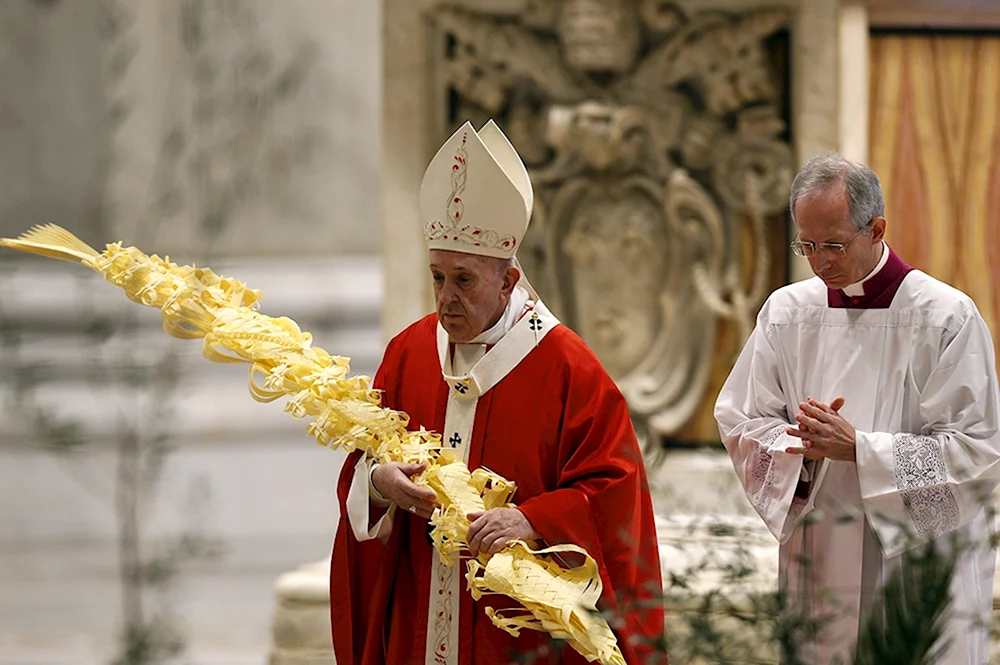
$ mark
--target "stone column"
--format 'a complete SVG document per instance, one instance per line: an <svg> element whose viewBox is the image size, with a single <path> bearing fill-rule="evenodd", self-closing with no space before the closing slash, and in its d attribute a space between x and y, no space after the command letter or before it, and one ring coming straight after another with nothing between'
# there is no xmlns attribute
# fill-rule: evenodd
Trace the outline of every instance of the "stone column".
<svg viewBox="0 0 1000 665"><path fill-rule="evenodd" d="M839 119L840 151L845 157L867 163L869 151L869 87L870 83L869 64L869 29L868 12L864 0L842 0L840 9L839 34L840 72L839 93Z"/></svg>
<svg viewBox="0 0 1000 665"><path fill-rule="evenodd" d="M436 0L383 0L382 80L383 107L381 130L382 137L380 202L381 206L382 252L385 269L386 295L382 318L382 334L388 339L431 310L432 304L423 239L419 224L417 202L423 172L434 150L431 116L432 82L429 76L431 50L426 12L438 4Z"/></svg>
<svg viewBox="0 0 1000 665"><path fill-rule="evenodd" d="M793 131L796 138L796 168L800 167L811 158L829 152L839 150L839 95L840 71L838 60L840 51L839 32L839 0L801 1L793 35L794 47L792 77L793 99ZM790 278L793 283L813 276L806 259L790 255ZM792 225L791 234L796 232Z"/></svg>

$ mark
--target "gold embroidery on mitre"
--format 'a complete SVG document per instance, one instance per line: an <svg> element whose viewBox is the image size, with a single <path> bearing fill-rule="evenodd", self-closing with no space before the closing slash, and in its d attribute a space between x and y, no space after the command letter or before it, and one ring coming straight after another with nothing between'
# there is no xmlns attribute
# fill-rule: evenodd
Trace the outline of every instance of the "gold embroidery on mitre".
<svg viewBox="0 0 1000 665"><path fill-rule="evenodd" d="M425 241L442 240L465 243L477 247L484 247L512 251L517 242L513 235L502 236L497 231L463 223L464 203L462 196L466 186L468 165L466 146L468 133L463 133L462 141L456 152L451 173L452 190L446 207L447 215L444 221L435 219L425 223L424 230Z"/></svg>

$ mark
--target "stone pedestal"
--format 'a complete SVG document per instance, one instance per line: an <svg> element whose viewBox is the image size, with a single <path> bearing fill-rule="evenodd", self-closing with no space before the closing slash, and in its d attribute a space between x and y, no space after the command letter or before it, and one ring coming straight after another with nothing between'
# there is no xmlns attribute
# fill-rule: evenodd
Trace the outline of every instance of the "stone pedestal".
<svg viewBox="0 0 1000 665"><path fill-rule="evenodd" d="M275 588L277 603L273 623L273 645L269 658L269 665L336 665L332 649L329 591L330 560L300 566L297 570L286 573L278 579Z"/></svg>

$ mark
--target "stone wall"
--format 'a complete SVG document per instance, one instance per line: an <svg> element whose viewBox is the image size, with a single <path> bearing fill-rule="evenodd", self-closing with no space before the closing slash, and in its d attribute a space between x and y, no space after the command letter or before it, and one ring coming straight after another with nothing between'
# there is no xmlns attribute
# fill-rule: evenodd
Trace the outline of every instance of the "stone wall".
<svg viewBox="0 0 1000 665"><path fill-rule="evenodd" d="M156 251L181 257L205 250L205 233L218 233L213 252L226 256L379 253L378 184L381 92L377 83L381 66L378 37L381 13L378 3L250 0L236 4L227 0L53 2L16 1L0 6L0 84L6 92L0 102L0 233L15 235L33 223L52 221L71 227L91 242L148 240Z"/></svg>
<svg viewBox="0 0 1000 665"><path fill-rule="evenodd" d="M42 221L62 224L96 246L118 240L183 264L207 265L263 291L262 311L294 318L324 349L352 357L355 372L372 374L381 356L380 312L383 286L379 252L380 6L377 2L294 0L13 0L0 5L0 235L13 236ZM157 313L127 301L122 293L80 267L5 252L0 257L0 404L0 504L0 663L107 661L120 615L116 575L117 445L130 427L155 435L170 449L161 479L143 499L144 533L152 542L175 536L188 524L190 499L203 499L196 520L226 547L222 561L199 568L176 596L198 662L220 662L216 652L241 653L221 662L259 662L267 648L272 584L279 572L328 553L337 519L335 489L341 456L319 448L280 404L258 404L248 395L246 366L212 365L200 357L200 345L165 336ZM85 445L60 455L42 449L32 412L14 398L28 391L38 396L37 405L81 427ZM145 381L129 383L121 372L141 374L157 366L178 376L177 390L169 393L164 423L152 424L157 389Z"/></svg>
<svg viewBox="0 0 1000 665"><path fill-rule="evenodd" d="M0 4L0 91L0 184L0 236L17 235L33 223L58 220L79 230L83 236L93 241L102 206L103 166L107 148L102 87L102 45L100 35L100 2L39 3L19 1Z"/></svg>
<svg viewBox="0 0 1000 665"><path fill-rule="evenodd" d="M292 1L204 2L15 2L0 3L0 87L11 92L0 97L0 233L12 237L36 222L58 222L98 247L117 239L181 263L207 264L264 291L263 311L294 317L332 352L355 356L355 369L372 374L382 352L377 323L382 291L378 243L379 86L379 7L374 3ZM171 431L181 445L227 440L272 440L301 435L302 427L276 406L255 405L247 393L242 369L212 366L200 357L198 343L182 343L161 333L156 312L142 310L85 270L8 252L0 256L0 318L19 329L22 341L0 348L8 389L17 368L33 372L42 398L68 417L77 418L92 436L108 439L131 391L97 380L94 374L130 355L149 366L166 353L176 354L184 378ZM72 522L81 527L78 536L108 537L108 530L85 527L90 518L71 519L44 512L14 518L15 530L0 530L0 541L53 537ZM5 417L0 425L0 468L14 463L2 457L10 447L31 444L19 418ZM13 479L29 488L44 485L41 479L15 472ZM108 327L111 337L98 343L91 339L95 326ZM126 321L140 331L119 328Z"/></svg>

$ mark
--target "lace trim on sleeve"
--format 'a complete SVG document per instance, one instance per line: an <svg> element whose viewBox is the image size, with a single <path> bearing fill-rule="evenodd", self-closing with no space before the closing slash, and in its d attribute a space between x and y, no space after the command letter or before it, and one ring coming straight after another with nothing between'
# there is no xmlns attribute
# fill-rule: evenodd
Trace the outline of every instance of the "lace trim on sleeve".
<svg viewBox="0 0 1000 665"><path fill-rule="evenodd" d="M779 426L770 430L760 439L759 444L753 455L751 462L749 484L747 491L748 498L752 505L762 514L766 514L770 506L772 494L771 489L774 482L772 449L783 434L783 427Z"/></svg>
<svg viewBox="0 0 1000 665"><path fill-rule="evenodd" d="M960 513L958 503L947 481L947 472L940 440L933 437L908 434L895 434L893 438L893 455L895 482L919 536L925 539L931 539L954 530L959 525Z"/></svg>

